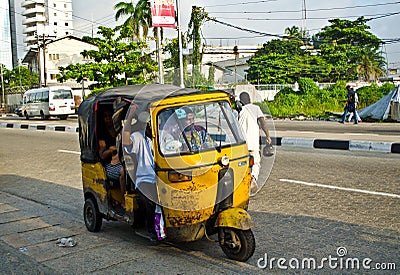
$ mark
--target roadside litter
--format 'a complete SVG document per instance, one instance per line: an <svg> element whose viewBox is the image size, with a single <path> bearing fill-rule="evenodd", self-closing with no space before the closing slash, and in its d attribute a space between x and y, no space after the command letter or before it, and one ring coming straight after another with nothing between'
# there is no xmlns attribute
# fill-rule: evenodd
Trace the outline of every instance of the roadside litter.
<svg viewBox="0 0 400 275"><path fill-rule="evenodd" d="M70 238L62 238L58 240L56 244L60 247L72 247L76 246L77 242L74 239Z"/></svg>

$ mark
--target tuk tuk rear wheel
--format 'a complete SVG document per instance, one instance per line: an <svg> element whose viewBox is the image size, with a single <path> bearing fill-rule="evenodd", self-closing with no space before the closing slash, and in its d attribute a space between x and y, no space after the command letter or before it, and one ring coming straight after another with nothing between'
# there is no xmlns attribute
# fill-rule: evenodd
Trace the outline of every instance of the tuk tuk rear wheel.
<svg viewBox="0 0 400 275"><path fill-rule="evenodd" d="M227 256L229 258L233 260L244 262L248 260L253 254L255 250L255 239L253 234L251 230L243 230L232 228L220 228L218 235L219 242L220 246L223 251Z"/></svg>
<svg viewBox="0 0 400 275"><path fill-rule="evenodd" d="M93 198L89 198L85 200L84 209L84 218L85 224L89 232L99 232L101 228L102 224L102 216L98 209L97 204Z"/></svg>

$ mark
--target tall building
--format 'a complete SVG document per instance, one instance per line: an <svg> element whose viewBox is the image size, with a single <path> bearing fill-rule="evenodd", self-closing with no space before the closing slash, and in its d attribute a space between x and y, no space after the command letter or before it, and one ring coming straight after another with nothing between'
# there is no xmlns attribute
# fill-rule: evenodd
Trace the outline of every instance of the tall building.
<svg viewBox="0 0 400 275"><path fill-rule="evenodd" d="M6 68L11 69L18 66L17 50L15 17L14 0L0 0L0 20L3 22L0 25L0 64L4 64Z"/></svg>
<svg viewBox="0 0 400 275"><path fill-rule="evenodd" d="M24 8L22 15L26 18L23 20L25 40L24 41L26 45L25 50L26 52L31 48L37 48L40 39L44 39L46 37L56 38L74 34L73 33L72 4L72 0L23 0L20 7Z"/></svg>

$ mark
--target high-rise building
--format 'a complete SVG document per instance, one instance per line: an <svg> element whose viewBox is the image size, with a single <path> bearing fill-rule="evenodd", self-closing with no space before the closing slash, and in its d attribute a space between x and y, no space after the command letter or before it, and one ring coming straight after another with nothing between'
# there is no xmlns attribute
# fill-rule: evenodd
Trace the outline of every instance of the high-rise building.
<svg viewBox="0 0 400 275"><path fill-rule="evenodd" d="M3 22L0 25L0 64L4 64L6 68L11 69L18 66L17 49L16 36L15 17L14 0L0 0L0 20Z"/></svg>
<svg viewBox="0 0 400 275"><path fill-rule="evenodd" d="M22 15L26 18L23 20L25 40L24 41L26 45L25 50L27 51L31 48L37 48L39 38L45 39L43 36L54 37L61 37L73 34L72 4L72 0L23 0L20 7L24 8Z"/></svg>

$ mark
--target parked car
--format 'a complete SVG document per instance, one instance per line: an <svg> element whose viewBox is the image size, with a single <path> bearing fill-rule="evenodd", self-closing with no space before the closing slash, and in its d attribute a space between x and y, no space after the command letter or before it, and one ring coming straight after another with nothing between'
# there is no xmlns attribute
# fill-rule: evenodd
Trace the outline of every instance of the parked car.
<svg viewBox="0 0 400 275"><path fill-rule="evenodd" d="M22 106L17 106L14 111L14 113L18 115L19 117L23 117L23 106L21 105Z"/></svg>

